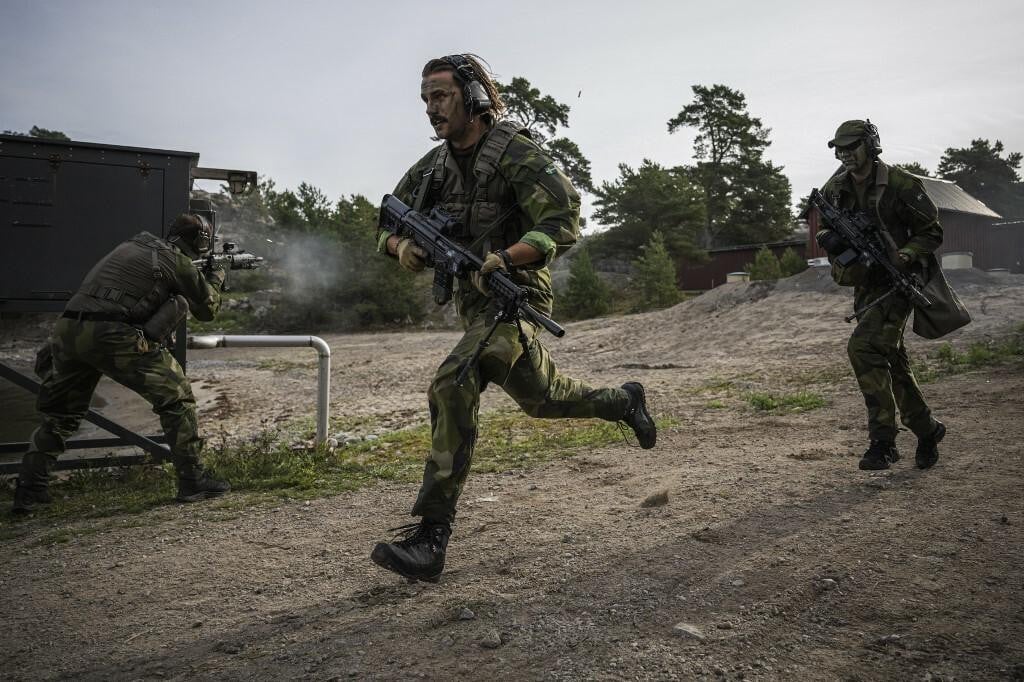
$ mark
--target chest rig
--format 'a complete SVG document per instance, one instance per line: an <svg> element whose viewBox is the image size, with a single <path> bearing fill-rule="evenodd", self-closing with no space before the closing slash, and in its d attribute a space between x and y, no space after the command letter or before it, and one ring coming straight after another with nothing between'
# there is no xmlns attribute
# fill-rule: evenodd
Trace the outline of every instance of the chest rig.
<svg viewBox="0 0 1024 682"><path fill-rule="evenodd" d="M160 266L160 252L170 251L171 247L156 237L147 233L142 233L118 246L92 269L83 282L78 293L115 304L123 308L130 323L148 319L169 297L170 284L165 278Z"/></svg>
<svg viewBox="0 0 1024 682"><path fill-rule="evenodd" d="M521 232L516 212L517 202L512 188L498 171L500 159L517 133L530 137L529 130L513 122L501 121L488 133L476 155L469 177L464 177L450 153L447 143L440 145L435 152L431 168L425 172L414 197L413 209L420 213L437 206L457 219L458 224L452 238L481 256L496 249L504 248L519 240Z"/></svg>

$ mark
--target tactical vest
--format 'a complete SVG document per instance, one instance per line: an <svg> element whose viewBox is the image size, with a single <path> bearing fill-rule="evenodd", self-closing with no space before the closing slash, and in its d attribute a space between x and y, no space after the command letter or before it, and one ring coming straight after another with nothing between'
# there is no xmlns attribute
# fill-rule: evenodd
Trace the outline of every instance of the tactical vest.
<svg viewBox="0 0 1024 682"><path fill-rule="evenodd" d="M500 159L517 133L530 138L529 130L508 120L496 124L488 134L476 157L472 170L475 182L471 189L467 188L467 178L463 178L449 152L447 143L440 145L435 152L431 168L426 172L414 196L413 207L418 213L436 206L459 220L458 233L451 235L456 241L471 248L478 255L509 246L519 240L522 232L516 208L518 204L512 188L498 171Z"/></svg>
<svg viewBox="0 0 1024 682"><path fill-rule="evenodd" d="M172 247L164 241L147 232L143 232L122 243L97 263L87 275L75 296L85 295L122 306L129 322L142 322L149 319L170 296L169 283L160 267L159 261L162 253L171 251Z"/></svg>

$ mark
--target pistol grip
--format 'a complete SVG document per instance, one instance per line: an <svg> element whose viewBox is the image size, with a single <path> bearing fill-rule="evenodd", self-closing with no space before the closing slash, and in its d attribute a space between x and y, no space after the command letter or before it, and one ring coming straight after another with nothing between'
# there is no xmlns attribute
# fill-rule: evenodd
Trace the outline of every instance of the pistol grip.
<svg viewBox="0 0 1024 682"><path fill-rule="evenodd" d="M443 305L447 303L452 298L453 278L452 274L436 268L434 272L433 289L433 297L436 304Z"/></svg>

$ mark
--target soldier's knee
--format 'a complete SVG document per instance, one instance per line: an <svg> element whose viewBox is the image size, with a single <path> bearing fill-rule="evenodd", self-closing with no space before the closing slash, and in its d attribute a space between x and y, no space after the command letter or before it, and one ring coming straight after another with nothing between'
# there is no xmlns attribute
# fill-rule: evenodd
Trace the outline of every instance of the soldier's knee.
<svg viewBox="0 0 1024 682"><path fill-rule="evenodd" d="M44 426L34 430L30 438L31 450L41 452L64 452L65 448L65 441L60 436Z"/></svg>
<svg viewBox="0 0 1024 682"><path fill-rule="evenodd" d="M863 337L855 336L851 336L848 341L847 346L847 354L851 361L854 361L865 353L868 347Z"/></svg>

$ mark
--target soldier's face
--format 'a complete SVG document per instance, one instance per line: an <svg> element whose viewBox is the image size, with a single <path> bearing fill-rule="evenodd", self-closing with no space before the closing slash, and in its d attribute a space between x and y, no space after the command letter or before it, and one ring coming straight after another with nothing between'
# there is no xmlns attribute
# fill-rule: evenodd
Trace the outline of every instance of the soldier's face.
<svg viewBox="0 0 1024 682"><path fill-rule="evenodd" d="M442 71L427 75L421 82L421 98L426 106L426 113L437 138L442 139L460 138L467 126L468 118L463 101L461 88L457 85L452 71Z"/></svg>
<svg viewBox="0 0 1024 682"><path fill-rule="evenodd" d="M865 167L868 160L866 146L863 141L858 141L852 145L848 145L843 147L836 147L835 152L835 156L843 165L847 171L856 171Z"/></svg>

